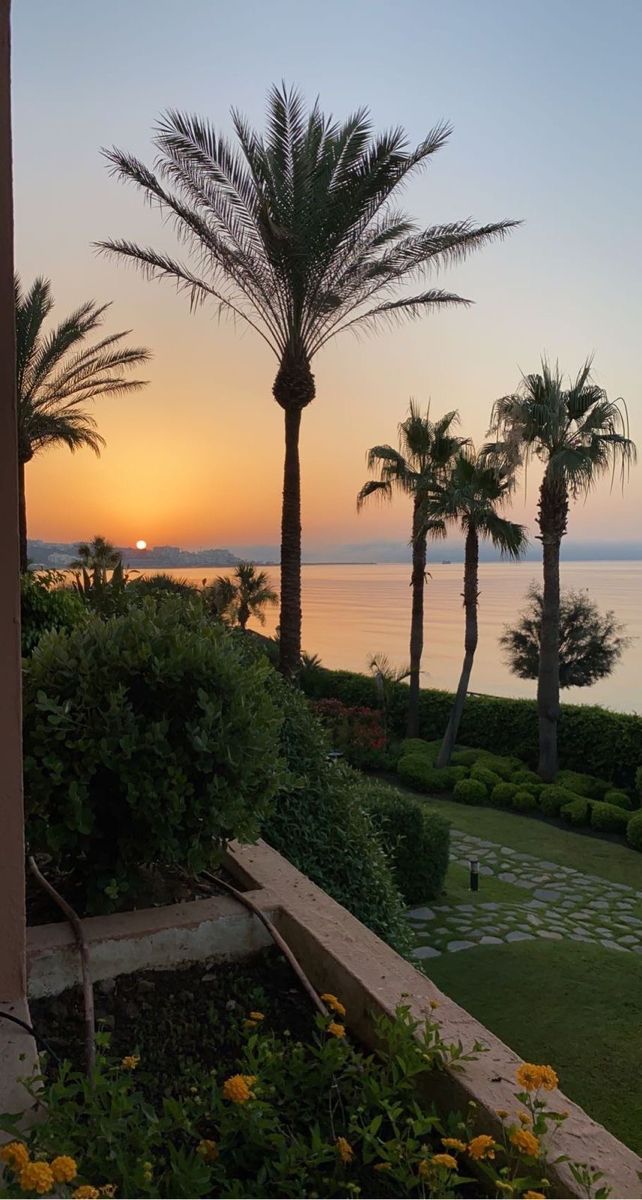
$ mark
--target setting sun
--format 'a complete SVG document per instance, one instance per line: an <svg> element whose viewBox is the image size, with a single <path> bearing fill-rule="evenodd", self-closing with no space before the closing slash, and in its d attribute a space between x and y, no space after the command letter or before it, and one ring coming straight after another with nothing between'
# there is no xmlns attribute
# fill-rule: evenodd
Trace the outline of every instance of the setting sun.
<svg viewBox="0 0 642 1200"><path fill-rule="evenodd" d="M147 548L147 542L143 539L139 539L136 543L136 549L142 551Z"/></svg>

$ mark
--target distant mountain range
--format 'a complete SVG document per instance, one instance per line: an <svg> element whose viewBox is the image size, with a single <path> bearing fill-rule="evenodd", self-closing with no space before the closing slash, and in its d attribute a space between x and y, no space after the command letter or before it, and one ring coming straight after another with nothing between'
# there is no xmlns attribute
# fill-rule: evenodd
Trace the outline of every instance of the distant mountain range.
<svg viewBox="0 0 642 1200"><path fill-rule="evenodd" d="M130 547L116 547L120 550L124 565L137 568L164 568L234 566L241 560L228 550L219 548L189 551L173 546L150 547L143 551ZM28 540L28 557L33 565L61 569L67 568L77 556L77 544L51 543L38 540Z"/></svg>
<svg viewBox="0 0 642 1200"><path fill-rule="evenodd" d="M329 544L303 547L303 561L308 564L333 563L405 563L410 561L411 555L409 544L402 542L371 542L351 544ZM595 540L580 542L564 539L562 546L562 559L568 561L642 561L642 542L609 541ZM433 562L464 562L463 542L448 539L429 544L429 559ZM232 550L242 558L263 563L279 563L279 548L276 544L236 545ZM500 561L500 555L493 547L482 543L480 547L480 561L485 562ZM526 561L538 561L541 557L541 544L534 538L525 555Z"/></svg>

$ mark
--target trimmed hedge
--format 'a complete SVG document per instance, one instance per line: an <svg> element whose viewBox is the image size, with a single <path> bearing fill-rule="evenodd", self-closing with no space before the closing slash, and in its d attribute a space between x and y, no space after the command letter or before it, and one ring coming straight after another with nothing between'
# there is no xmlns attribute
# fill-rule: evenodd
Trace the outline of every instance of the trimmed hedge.
<svg viewBox="0 0 642 1200"><path fill-rule="evenodd" d="M512 801L512 807L516 810L524 812L532 811L537 808L537 800L533 793L524 789L516 791Z"/></svg>
<svg viewBox="0 0 642 1200"><path fill-rule="evenodd" d="M627 793L617 790L608 790L603 797L604 802L611 805L615 805L622 809L629 811L634 807Z"/></svg>
<svg viewBox="0 0 642 1200"><path fill-rule="evenodd" d="M557 816L560 812L563 806L571 803L578 798L573 792L566 788L553 784L542 787L539 796L539 806L542 812L548 816Z"/></svg>
<svg viewBox="0 0 642 1200"><path fill-rule="evenodd" d="M449 861L450 835L450 823L439 814L432 812L424 802L380 785L369 790L368 805L370 815L391 863L397 884L407 904L412 905L435 898L442 892Z"/></svg>
<svg viewBox="0 0 642 1200"><path fill-rule="evenodd" d="M456 801L473 805L481 805L485 804L488 798L488 790L484 783L480 779L471 777L470 779L462 779L456 783L453 792L453 797Z"/></svg>
<svg viewBox="0 0 642 1200"><path fill-rule="evenodd" d="M630 845L635 849L642 852L642 809L631 816L628 821L626 833L627 839Z"/></svg>
<svg viewBox="0 0 642 1200"><path fill-rule="evenodd" d="M459 765L469 767L475 766L483 752L482 750L462 747L453 752L451 759L452 765Z"/></svg>
<svg viewBox="0 0 642 1200"><path fill-rule="evenodd" d="M512 807L513 799L518 790L517 785L506 782L501 782L495 785L491 793L490 801L494 805L500 807Z"/></svg>
<svg viewBox="0 0 642 1200"><path fill-rule="evenodd" d="M574 800L562 806L560 813L563 820L575 825L582 825L587 823L589 818L590 802L586 797L578 796Z"/></svg>
<svg viewBox="0 0 642 1200"><path fill-rule="evenodd" d="M560 770L556 779L557 784L573 792L577 795L581 795L591 799L601 800L606 792L611 786L608 781L590 774L567 770Z"/></svg>
<svg viewBox="0 0 642 1200"><path fill-rule="evenodd" d="M403 781L427 793L451 792L458 781L466 778L468 774L467 768L463 767L435 768L431 765L430 760L415 751L402 757L397 764L398 774Z"/></svg>
<svg viewBox="0 0 642 1200"><path fill-rule="evenodd" d="M495 785L502 781L501 776L491 769L480 764L476 764L471 770L470 775L471 779L481 782L489 792L490 792Z"/></svg>
<svg viewBox="0 0 642 1200"><path fill-rule="evenodd" d="M633 786L642 753L642 717L636 714L618 713L595 706L562 704L559 726L559 748L562 767L601 776L608 767L612 782L627 787ZM538 721L535 701L486 696L471 696L466 700L460 731L462 742L468 746L484 748L496 754L516 754L532 767L537 764ZM370 677L345 671L332 671L321 668L303 683L310 696L335 696L347 703L376 707L378 703L375 681ZM444 735L453 700L452 693L423 688L420 697L420 728L425 737L433 739ZM390 732L403 737L407 707L408 685L400 683L390 685L388 691L388 717Z"/></svg>
<svg viewBox="0 0 642 1200"><path fill-rule="evenodd" d="M629 813L618 806L603 802L594 801L591 806L590 825L596 830L603 832L617 832L625 835L630 818Z"/></svg>

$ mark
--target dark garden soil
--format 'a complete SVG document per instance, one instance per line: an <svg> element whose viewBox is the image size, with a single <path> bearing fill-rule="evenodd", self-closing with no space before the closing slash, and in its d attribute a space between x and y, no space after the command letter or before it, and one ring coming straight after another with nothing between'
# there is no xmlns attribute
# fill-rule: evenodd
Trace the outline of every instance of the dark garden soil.
<svg viewBox="0 0 642 1200"><path fill-rule="evenodd" d="M180 1096L190 1088L196 1069L215 1069L218 1075L234 1073L247 1040L242 1023L251 1009L265 1013L264 1028L283 1034L287 1031L297 1040L308 1040L314 1027L314 1011L310 1001L302 991L284 957L270 949L237 963L205 962L182 969L143 972L97 983L95 989L97 1026L110 1034L109 1055L141 1055L137 1079L152 1100L160 1100L164 1096ZM34 1029L61 1059L69 1059L77 1069L83 1066L83 1014L81 989L73 988L56 997L31 1001L30 1008Z"/></svg>

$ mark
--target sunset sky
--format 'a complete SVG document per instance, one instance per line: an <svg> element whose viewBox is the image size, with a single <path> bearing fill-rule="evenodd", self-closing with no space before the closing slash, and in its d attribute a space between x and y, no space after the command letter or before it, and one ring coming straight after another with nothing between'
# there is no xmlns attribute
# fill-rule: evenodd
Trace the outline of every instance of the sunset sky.
<svg viewBox="0 0 642 1200"><path fill-rule="evenodd" d="M231 547L278 541L282 459L282 414L270 395L276 363L263 343L202 309L195 315L170 286L143 281L134 271L96 257L90 242L112 236L172 247L174 239L134 190L110 179L99 147L115 144L153 163L153 122L166 107L197 111L228 131L232 104L261 127L266 89L283 78L341 118L366 103L377 129L403 124L414 144L442 117L455 125L451 140L402 198L404 207L423 225L470 216L481 222L510 217L526 222L502 245L491 246L437 282L475 300L472 310L449 311L358 342L348 336L329 347L314 361L318 397L304 414L302 440L304 545L408 538L408 510L403 501L356 516L355 495L365 478L364 450L376 442L393 441L410 396L432 404L433 414L459 407L464 432L482 439L493 399L517 386L521 371L536 370L542 352L574 373L588 354L595 354L595 375L613 397L626 397L633 435L642 444L641 315L640 311L642 158L640 153L642 6L638 0L387 0L275 0L228 5L219 0L15 0L13 24L16 262L25 284L41 273L53 282L58 319L85 299L112 300L108 330L133 329L132 342L149 346L154 355L145 392L98 402L94 411L108 446L99 461L90 453L46 452L28 467L29 536L70 542L99 532L116 542ZM642 470L637 468L624 496L604 483L570 518L573 538L639 536ZM514 504L515 520L533 520L537 475Z"/></svg>

